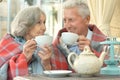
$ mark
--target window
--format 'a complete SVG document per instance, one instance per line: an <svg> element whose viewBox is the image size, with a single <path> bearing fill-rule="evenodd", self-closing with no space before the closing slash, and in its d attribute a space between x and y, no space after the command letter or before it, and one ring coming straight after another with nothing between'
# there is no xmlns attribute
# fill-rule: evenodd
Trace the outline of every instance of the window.
<svg viewBox="0 0 120 80"><path fill-rule="evenodd" d="M29 6L36 5L40 6L46 14L47 18L46 22L46 26L47 28L46 33L52 35L50 36L55 36L55 35L58 31L61 27L62 29L62 8L61 8L63 0L2 0L2 2L0 2L0 39L6 32L10 33L11 31L10 26L13 19L19 10L24 8L25 7Z"/></svg>

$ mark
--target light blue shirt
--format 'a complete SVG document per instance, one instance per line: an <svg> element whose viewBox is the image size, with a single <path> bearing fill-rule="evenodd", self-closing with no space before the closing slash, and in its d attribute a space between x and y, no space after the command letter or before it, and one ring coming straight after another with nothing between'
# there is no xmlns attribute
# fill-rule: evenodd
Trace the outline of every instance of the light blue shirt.
<svg viewBox="0 0 120 80"><path fill-rule="evenodd" d="M29 73L34 74L42 74L43 72L43 68L41 64L41 61L38 55L39 54L37 54L40 49L38 46L36 50L35 50L33 55L32 58L31 62L28 67ZM15 37L15 41L19 43L20 45L21 43L20 49L23 49L23 45L24 45L26 41L25 42L24 38L20 37Z"/></svg>
<svg viewBox="0 0 120 80"><path fill-rule="evenodd" d="M81 52L77 44L73 44L72 46L68 46L68 49L72 52L76 52L74 53L80 54ZM88 29L88 32L86 38L90 40L92 39L92 36L93 32Z"/></svg>

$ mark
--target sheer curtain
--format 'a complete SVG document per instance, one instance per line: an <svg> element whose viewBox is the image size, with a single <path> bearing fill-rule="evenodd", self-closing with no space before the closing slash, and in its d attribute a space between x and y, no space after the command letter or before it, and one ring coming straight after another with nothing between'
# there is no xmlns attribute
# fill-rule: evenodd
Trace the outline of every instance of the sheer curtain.
<svg viewBox="0 0 120 80"><path fill-rule="evenodd" d="M110 24L112 16L114 12L117 0L87 0L91 13L93 20L93 21L97 26L99 29L103 31L103 33L107 35L107 36L111 36L110 31Z"/></svg>
<svg viewBox="0 0 120 80"><path fill-rule="evenodd" d="M46 18L46 32L45 33L50 35L54 37L55 38L58 32L62 27L62 2L64 1L60 0L47 0L49 1L45 0L47 1L43 0L42 0L43 2L41 4L42 9L43 9L46 14L47 18L46 16L47 20Z"/></svg>

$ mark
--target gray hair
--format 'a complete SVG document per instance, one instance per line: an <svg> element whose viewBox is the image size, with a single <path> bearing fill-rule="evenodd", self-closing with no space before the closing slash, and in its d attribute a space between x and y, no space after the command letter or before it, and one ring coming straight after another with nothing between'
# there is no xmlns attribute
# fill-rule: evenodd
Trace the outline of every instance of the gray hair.
<svg viewBox="0 0 120 80"><path fill-rule="evenodd" d="M35 26L33 25L37 24L38 21L39 23L40 17L43 13L44 16L46 14L37 6L29 6L29 7L22 9L16 16L13 21L11 25L11 34L14 36L22 36L23 37L29 29L29 28Z"/></svg>
<svg viewBox="0 0 120 80"><path fill-rule="evenodd" d="M63 8L64 9L77 7L78 9L78 13L79 11L80 17L81 15L83 19L84 18L88 16L90 16L90 11L88 6L86 2L82 0L67 0L65 3L64 1Z"/></svg>

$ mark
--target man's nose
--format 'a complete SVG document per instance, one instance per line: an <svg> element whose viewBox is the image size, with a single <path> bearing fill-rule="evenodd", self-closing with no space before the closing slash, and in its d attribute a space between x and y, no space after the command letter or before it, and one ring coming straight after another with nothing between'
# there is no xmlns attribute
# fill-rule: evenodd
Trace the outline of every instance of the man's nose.
<svg viewBox="0 0 120 80"><path fill-rule="evenodd" d="M69 21L67 21L64 23L64 27L70 27L70 25Z"/></svg>

